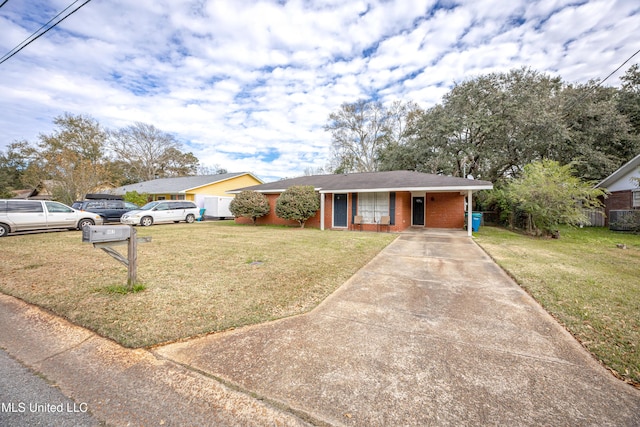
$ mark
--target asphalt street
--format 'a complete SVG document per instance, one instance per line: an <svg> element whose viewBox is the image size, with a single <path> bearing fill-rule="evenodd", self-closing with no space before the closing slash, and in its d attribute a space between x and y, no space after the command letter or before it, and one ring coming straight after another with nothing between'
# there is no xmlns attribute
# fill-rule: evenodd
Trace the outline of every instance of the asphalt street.
<svg viewBox="0 0 640 427"><path fill-rule="evenodd" d="M88 412L88 406L80 402L75 402L67 397L57 388L49 383L43 378L35 374L7 354L4 350L0 349L0 426L15 427L55 426L60 427L85 427L102 425Z"/></svg>

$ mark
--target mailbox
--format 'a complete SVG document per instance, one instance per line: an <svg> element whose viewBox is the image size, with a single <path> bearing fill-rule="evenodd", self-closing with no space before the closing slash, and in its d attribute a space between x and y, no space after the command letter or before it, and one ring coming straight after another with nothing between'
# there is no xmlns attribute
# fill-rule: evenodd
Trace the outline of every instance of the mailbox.
<svg viewBox="0 0 640 427"><path fill-rule="evenodd" d="M124 241L130 238L131 234L131 226L115 225L114 226L108 225L103 225L95 226L85 226L82 231L82 241L92 243L109 242Z"/></svg>

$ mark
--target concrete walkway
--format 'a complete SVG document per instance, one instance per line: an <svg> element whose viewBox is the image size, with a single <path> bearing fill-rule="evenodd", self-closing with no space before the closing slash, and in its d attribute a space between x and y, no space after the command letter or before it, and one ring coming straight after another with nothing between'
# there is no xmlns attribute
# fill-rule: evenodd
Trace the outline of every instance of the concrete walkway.
<svg viewBox="0 0 640 427"><path fill-rule="evenodd" d="M315 425L349 426L502 425L640 426L640 391L612 377L561 327L487 257L464 233L404 233L316 309L309 314L147 350L129 350L28 304L0 294L0 346L15 359L55 384L65 395L87 408L95 418L115 426L139 425L292 426Z"/></svg>

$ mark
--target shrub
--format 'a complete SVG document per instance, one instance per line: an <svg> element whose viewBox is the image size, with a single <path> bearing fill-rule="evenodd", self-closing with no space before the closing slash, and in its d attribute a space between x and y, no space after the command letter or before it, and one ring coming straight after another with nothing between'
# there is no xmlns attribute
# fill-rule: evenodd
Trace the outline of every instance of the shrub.
<svg viewBox="0 0 640 427"><path fill-rule="evenodd" d="M128 202L133 203L139 206L144 206L149 200L149 194L145 193L140 194L136 191L130 191L125 193L125 195L123 199Z"/></svg>
<svg viewBox="0 0 640 427"><path fill-rule="evenodd" d="M236 196L230 203L229 208L232 214L236 217L245 217L250 218L255 226L257 218L266 215L270 212L270 206L267 198L264 194L253 191L247 190L236 195Z"/></svg>
<svg viewBox="0 0 640 427"><path fill-rule="evenodd" d="M305 221L314 216L316 212L320 209L320 204L319 197L313 186L292 186L282 193L278 198L276 202L275 212L278 217L289 220L294 220L299 222L301 228L304 228Z"/></svg>
<svg viewBox="0 0 640 427"><path fill-rule="evenodd" d="M520 211L526 214L526 228L528 233L536 235L557 235L558 224L566 224L572 226L584 224L588 219L582 210L597 208L603 206L598 197L606 195L603 189L594 188L592 183L583 182L575 176L571 165L560 165L557 161L543 160L526 165L521 176L510 181L505 188L505 194L501 197L506 206L511 205L514 212Z"/></svg>

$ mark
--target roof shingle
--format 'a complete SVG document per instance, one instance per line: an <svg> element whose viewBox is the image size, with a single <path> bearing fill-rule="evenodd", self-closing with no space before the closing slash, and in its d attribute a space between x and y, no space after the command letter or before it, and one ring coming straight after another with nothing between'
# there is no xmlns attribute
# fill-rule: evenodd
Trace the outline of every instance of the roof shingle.
<svg viewBox="0 0 640 427"><path fill-rule="evenodd" d="M248 172L241 172L237 173L228 173L211 175L189 176L182 177L162 178L131 184L114 189L114 194L123 195L127 192L132 191L149 194L178 193L191 189L222 181L246 174Z"/></svg>
<svg viewBox="0 0 640 427"><path fill-rule="evenodd" d="M385 172L375 172L343 174L304 176L233 190L234 193L244 190L252 190L262 192L281 192L294 185L310 185L320 192L337 192L358 191L362 192L383 191L452 191L493 189L492 183L488 181L476 180L410 171L387 171Z"/></svg>

